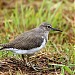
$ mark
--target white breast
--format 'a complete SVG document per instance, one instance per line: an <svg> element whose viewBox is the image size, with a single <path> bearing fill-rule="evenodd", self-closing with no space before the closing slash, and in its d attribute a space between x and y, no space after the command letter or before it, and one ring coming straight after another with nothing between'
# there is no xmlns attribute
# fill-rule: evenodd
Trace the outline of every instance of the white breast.
<svg viewBox="0 0 75 75"><path fill-rule="evenodd" d="M45 47L46 42L45 38L44 40L40 47L35 48L28 50L23 50L11 48L5 50L10 50L18 54L32 54L38 51L44 47ZM42 38L44 38L43 36Z"/></svg>

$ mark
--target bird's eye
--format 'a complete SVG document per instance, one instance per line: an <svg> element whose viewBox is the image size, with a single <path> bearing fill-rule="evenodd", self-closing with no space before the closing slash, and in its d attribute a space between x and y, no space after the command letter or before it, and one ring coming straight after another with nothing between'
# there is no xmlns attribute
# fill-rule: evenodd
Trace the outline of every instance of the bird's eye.
<svg viewBox="0 0 75 75"><path fill-rule="evenodd" d="M51 28L50 24L49 26L48 24L47 28Z"/></svg>

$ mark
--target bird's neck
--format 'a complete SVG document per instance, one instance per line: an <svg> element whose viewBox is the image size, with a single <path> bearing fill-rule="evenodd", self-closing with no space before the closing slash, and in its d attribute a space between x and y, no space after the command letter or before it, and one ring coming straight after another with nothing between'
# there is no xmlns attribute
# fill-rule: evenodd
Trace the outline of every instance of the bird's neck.
<svg viewBox="0 0 75 75"><path fill-rule="evenodd" d="M44 32L44 35L43 35L46 40L47 43L48 40L48 36L49 32Z"/></svg>
<svg viewBox="0 0 75 75"><path fill-rule="evenodd" d="M48 41L48 37L49 31L45 31L40 28L34 28L33 31L35 30L35 33L37 33L42 36L47 40L45 41Z"/></svg>

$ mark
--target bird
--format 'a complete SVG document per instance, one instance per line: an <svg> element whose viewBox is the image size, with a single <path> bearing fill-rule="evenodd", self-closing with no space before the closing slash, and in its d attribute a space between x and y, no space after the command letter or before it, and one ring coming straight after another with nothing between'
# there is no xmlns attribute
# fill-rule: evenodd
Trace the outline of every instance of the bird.
<svg viewBox="0 0 75 75"><path fill-rule="evenodd" d="M28 56L27 57L27 65L28 63L30 67L30 64L32 68L35 69L31 64L30 59L29 61L30 56L34 54L36 52L40 50L45 47L46 44L48 40L48 35L51 30L56 31L63 32L60 30L52 27L52 25L46 22L44 22L40 24L41 25L35 28L24 32L25 33L20 34L12 41L8 43L4 44L0 44L0 48L1 46L0 50L9 50L15 53L23 55L22 56L22 58L25 62L24 55Z"/></svg>

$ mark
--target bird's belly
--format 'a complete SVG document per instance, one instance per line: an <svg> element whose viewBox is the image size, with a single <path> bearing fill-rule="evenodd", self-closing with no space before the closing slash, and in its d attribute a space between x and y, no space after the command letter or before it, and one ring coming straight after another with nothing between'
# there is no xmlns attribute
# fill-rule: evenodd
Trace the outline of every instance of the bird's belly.
<svg viewBox="0 0 75 75"><path fill-rule="evenodd" d="M28 50L24 50L12 48L9 48L9 51L10 50L18 54L32 54L38 51L44 47L45 47L46 42L45 38L44 40L40 47L35 48ZM7 50L8 50L8 49L7 49Z"/></svg>
<svg viewBox="0 0 75 75"><path fill-rule="evenodd" d="M32 54L38 51L44 47L37 47L39 48L35 48L28 50L17 50L19 49L14 50L15 53L20 54Z"/></svg>

